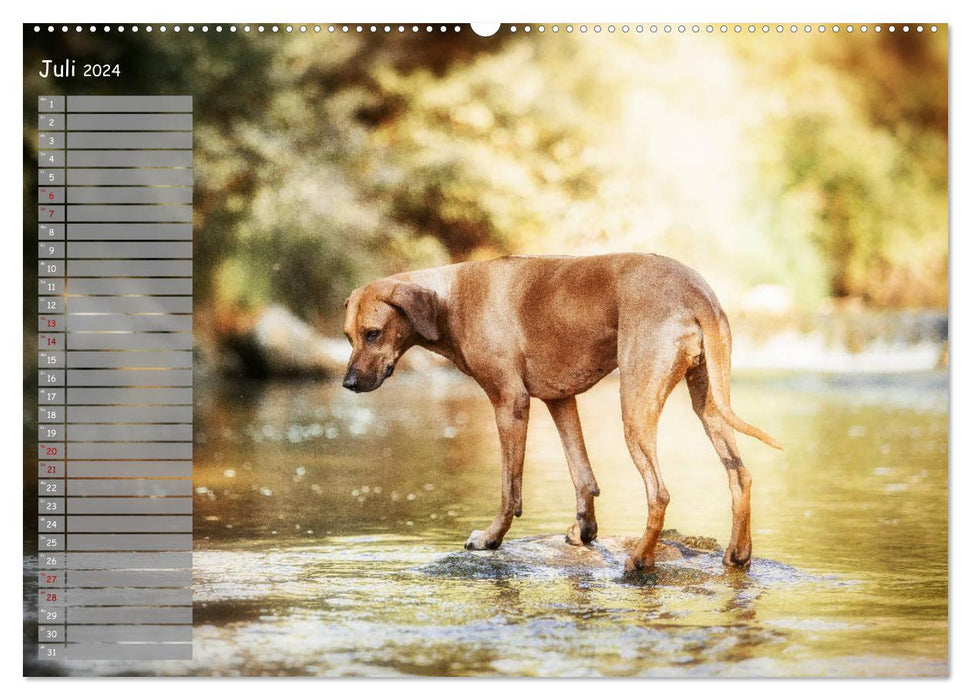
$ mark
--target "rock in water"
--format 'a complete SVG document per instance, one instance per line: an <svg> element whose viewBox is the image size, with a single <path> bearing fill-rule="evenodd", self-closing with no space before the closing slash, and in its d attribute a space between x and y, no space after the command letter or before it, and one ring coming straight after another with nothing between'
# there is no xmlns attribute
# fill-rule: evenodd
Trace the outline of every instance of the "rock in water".
<svg viewBox="0 0 971 700"><path fill-rule="evenodd" d="M315 329L282 306L272 305L251 316L235 315L227 322L224 318L219 344L223 354L220 365L223 372L261 379L273 377L312 377L333 378L343 376L352 346L343 338L331 338L320 335ZM421 348L415 348L398 362L398 369L426 372L450 366L446 360Z"/></svg>
<svg viewBox="0 0 971 700"><path fill-rule="evenodd" d="M506 540L499 549L491 551L456 552L445 555L419 569L423 574L453 578L492 579L573 575L589 576L595 578L623 576L625 561L638 542L638 537L605 537L594 540L590 545L579 547L568 544L563 535L541 535L516 539ZM686 569L721 567L720 549L713 538L683 536L675 530L664 530L657 547L655 561L659 564L684 561ZM689 565L688 560L698 560Z"/></svg>
<svg viewBox="0 0 971 700"><path fill-rule="evenodd" d="M263 310L250 328L223 339L223 345L237 356L239 371L248 376L255 377L313 375L326 377L338 376L343 372L349 353L349 347L346 342L329 339L318 334L316 330L283 307L274 305Z"/></svg>

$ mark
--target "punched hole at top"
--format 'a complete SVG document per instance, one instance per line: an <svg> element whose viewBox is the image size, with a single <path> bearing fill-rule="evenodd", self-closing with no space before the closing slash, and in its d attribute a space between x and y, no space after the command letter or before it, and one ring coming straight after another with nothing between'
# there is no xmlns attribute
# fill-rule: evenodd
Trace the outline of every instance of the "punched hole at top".
<svg viewBox="0 0 971 700"><path fill-rule="evenodd" d="M488 37L497 33L501 27L501 23L472 23L471 27L474 33L482 37Z"/></svg>

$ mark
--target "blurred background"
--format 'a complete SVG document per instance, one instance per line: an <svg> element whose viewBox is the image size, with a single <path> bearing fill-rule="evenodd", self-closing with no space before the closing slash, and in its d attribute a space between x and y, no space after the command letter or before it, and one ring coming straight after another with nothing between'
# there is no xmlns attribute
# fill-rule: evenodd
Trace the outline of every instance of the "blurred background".
<svg viewBox="0 0 971 700"><path fill-rule="evenodd" d="M253 331L261 320L287 337L309 332L340 336L343 300L358 284L402 270L511 253L589 254L616 251L659 252L682 260L706 276L740 329L739 361L764 364L779 352L757 352L784 329L807 341L818 358L832 345L851 350L888 339L945 343L948 255L947 32L925 33L714 35L511 33L507 28L486 40L470 32L384 34L237 35L56 35L25 47L27 65L60 54L121 62L126 70L108 85L83 84L83 90L139 94L148 81L157 92L195 95L195 306L201 357L226 371L273 372ZM25 108L25 190L31 192L35 172L33 104ZM291 357L291 370L327 361ZM40 78L27 70L25 89ZM919 362L933 364L926 349Z"/></svg>

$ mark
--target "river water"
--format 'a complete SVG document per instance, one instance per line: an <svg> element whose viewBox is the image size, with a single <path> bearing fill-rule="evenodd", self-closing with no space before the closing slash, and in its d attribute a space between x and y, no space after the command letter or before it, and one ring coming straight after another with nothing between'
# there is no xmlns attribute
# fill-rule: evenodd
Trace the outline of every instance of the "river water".
<svg viewBox="0 0 971 700"><path fill-rule="evenodd" d="M788 449L781 453L740 435L741 454L753 475L752 526L755 559L749 572L726 571L717 551L692 551L634 579L623 577L623 539L642 532L647 514L643 486L624 445L615 375L579 398L587 445L602 494L597 500L600 542L585 549L568 548L561 540L575 512L573 490L555 429L541 402L532 406L524 482L524 511L498 552L468 553L460 549L470 531L487 525L498 505L499 455L491 408L476 384L452 372L436 371L422 374L399 373L373 394L355 395L329 383L219 384L197 390L194 592L194 658L191 662L95 663L62 666L60 673L238 675L792 676L945 675L948 671L948 390L945 372L898 375L736 374L732 401L737 414L778 438ZM665 526L725 545L730 529L730 498L724 471L693 412L683 386L670 399L660 424L659 459L671 497ZM36 623L27 612L25 639Z"/></svg>

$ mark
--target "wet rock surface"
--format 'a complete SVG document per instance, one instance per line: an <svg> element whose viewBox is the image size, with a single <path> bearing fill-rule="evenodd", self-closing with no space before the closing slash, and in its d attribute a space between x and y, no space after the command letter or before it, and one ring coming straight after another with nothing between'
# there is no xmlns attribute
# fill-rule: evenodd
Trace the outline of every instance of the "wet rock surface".
<svg viewBox="0 0 971 700"><path fill-rule="evenodd" d="M755 581L794 581L808 577L795 569L781 563L756 558L746 572L723 566L722 550L714 538L684 535L676 530L664 530L657 547L654 567L640 572L625 572L624 564L638 542L638 537L602 537L585 546L574 546L567 543L562 535L543 535L507 540L497 550L477 551L459 551L447 554L413 570L423 575L456 579L493 579L578 577L635 584L690 585L738 574L748 576Z"/></svg>

